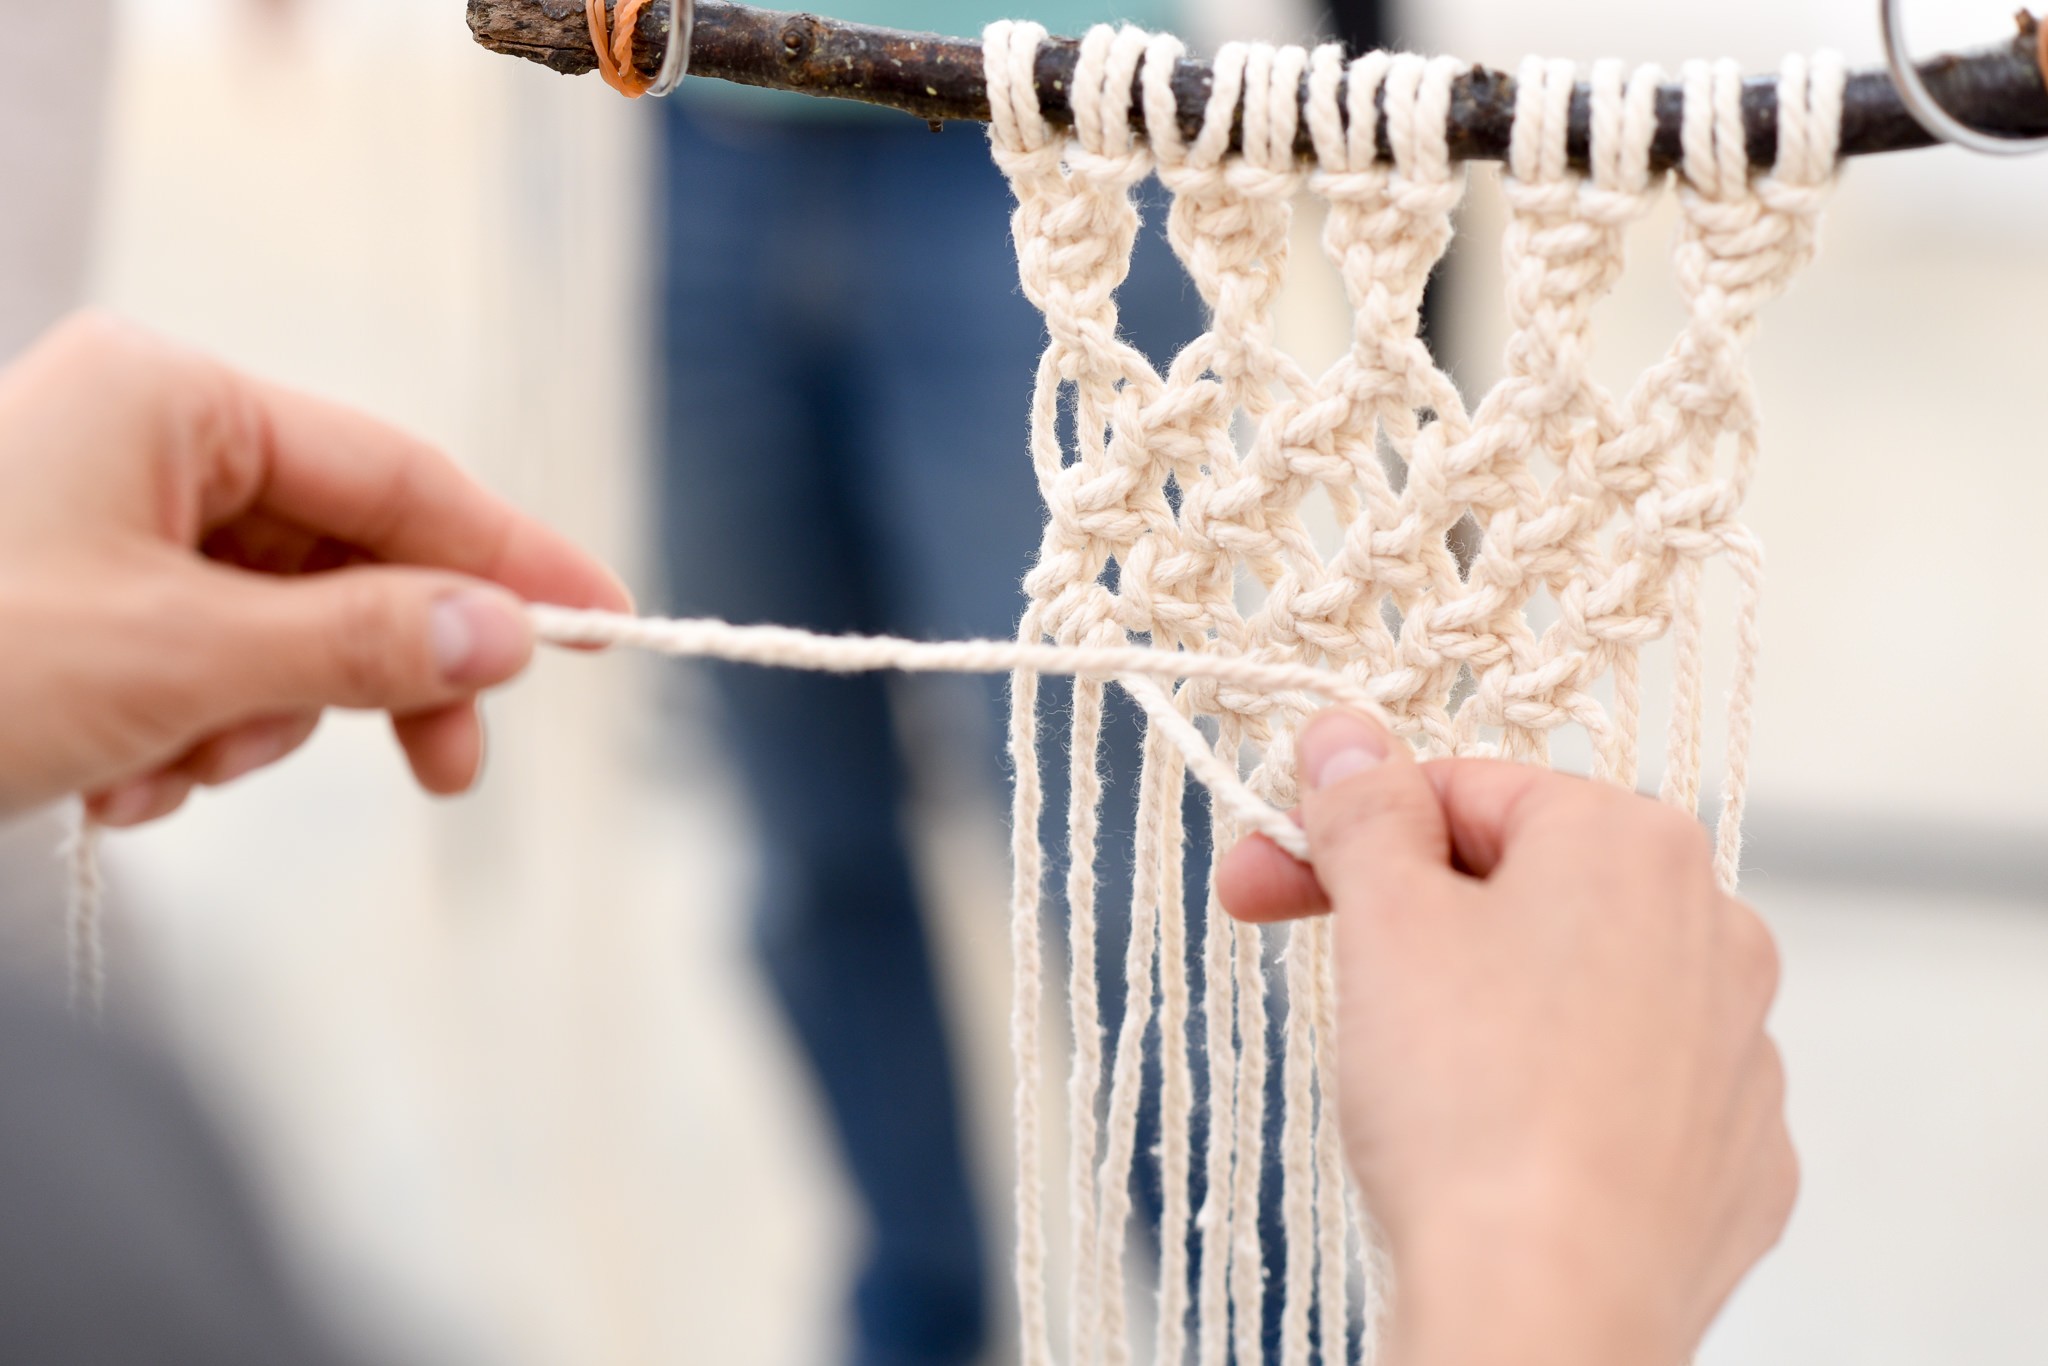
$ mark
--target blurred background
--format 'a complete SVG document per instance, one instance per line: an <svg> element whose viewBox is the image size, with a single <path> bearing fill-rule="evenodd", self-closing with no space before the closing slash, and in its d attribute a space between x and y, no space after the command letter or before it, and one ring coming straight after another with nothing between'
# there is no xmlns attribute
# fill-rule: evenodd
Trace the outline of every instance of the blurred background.
<svg viewBox="0 0 2048 1366"><path fill-rule="evenodd" d="M284 1224L299 1275L328 1315L376 1358L447 1365L711 1362L779 1366L840 1360L850 1331L845 1286L865 1236L824 1107L748 945L763 848L703 683L686 671L625 659L551 658L493 708L490 771L477 797L445 806L415 795L380 724L344 718L284 768L113 845L119 1006L186 1058ZM2034 1363L2048 1345L2048 728L2041 422L2048 162L1996 163L1938 151L1857 164L1838 197L1821 263L1769 317L1755 357L1769 440L1752 516L1771 551L1749 890L1782 934L1788 968L1780 1017L1807 1191L1788 1240L1737 1299L1705 1363ZM444 442L487 481L621 563L648 603L664 600L652 469L662 296L656 112L471 46L458 0L121 0L102 35L84 3L41 33L10 0L2 154L20 192L0 224L12 317L36 321L83 295L260 371L359 404ZM1007 972L998 794L910 789L909 849L924 900L999 1301L1007 1262ZM1727 54L1765 71L1787 50L1835 46L1859 64L1878 59L1875 6L1859 0L1723 0L1716 4L1419 0L1390 17L1404 44L1510 67L1525 53L1663 61ZM1494 376L1501 335L1493 173L1481 170L1440 322L1450 369L1473 396ZM1677 330L1666 213L1639 229L1637 267L1604 318L1602 374L1624 386ZM53 965L50 825L7 836L20 959ZM1311 37L1320 19L1306 2L1208 0L1179 16L1197 36ZM2010 33L2009 0L1932 0L1912 8L1916 43L1966 46ZM1343 344L1332 281L1305 268L1285 308L1292 346L1319 359ZM78 70L107 71L105 139L95 148L95 92ZM997 1303L989 1361L1006 1360L1010 1333Z"/></svg>

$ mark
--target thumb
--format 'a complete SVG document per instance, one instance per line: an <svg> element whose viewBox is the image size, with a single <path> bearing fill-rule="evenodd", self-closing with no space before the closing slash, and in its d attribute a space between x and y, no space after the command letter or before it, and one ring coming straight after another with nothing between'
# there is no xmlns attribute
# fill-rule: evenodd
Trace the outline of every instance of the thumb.
<svg viewBox="0 0 2048 1366"><path fill-rule="evenodd" d="M1417 880L1450 868L1450 838L1438 796L1408 747L1375 721L1359 713L1341 709L1324 712L1308 724L1298 742L1299 769L1307 791L1300 808L1316 874L1335 905L1382 906L1413 891Z"/></svg>
<svg viewBox="0 0 2048 1366"><path fill-rule="evenodd" d="M233 593L217 594L223 606L213 647L225 695L242 711L289 713L338 707L411 715L440 708L512 679L530 663L536 643L522 601L502 588L454 574L384 566L365 566L293 579L237 575Z"/></svg>

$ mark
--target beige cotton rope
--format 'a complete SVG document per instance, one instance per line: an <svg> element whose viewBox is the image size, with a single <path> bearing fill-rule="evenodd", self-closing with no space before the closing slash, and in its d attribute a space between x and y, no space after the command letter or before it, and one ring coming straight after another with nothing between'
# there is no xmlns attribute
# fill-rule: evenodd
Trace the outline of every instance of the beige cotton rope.
<svg viewBox="0 0 2048 1366"><path fill-rule="evenodd" d="M1687 65L1674 275L1687 318L1670 350L1621 395L1590 372L1595 308L1623 276L1626 234L1672 187L1649 169L1660 72L1601 62L1591 73L1591 172L1574 172L1566 156L1574 67L1531 58L1519 71L1503 248L1510 334L1503 379L1471 408L1419 338L1423 293L1451 238L1466 179L1447 148L1454 59L1230 43L1218 53L1203 128L1183 138L1170 81L1182 44L1128 27L1088 33L1073 77L1071 136L1042 117L1033 72L1044 29L1003 21L985 32L994 157L1013 187L1020 283L1049 330L1031 401L1030 451L1048 518L1017 640L926 643L534 608L541 638L796 669L1011 672L1013 1020L1018 1296L1024 1366L1115 1366L1135 1356L1124 1278L1136 1162L1156 1156L1163 1197L1152 1361L1263 1361L1268 1294L1277 1295L1281 1366L1372 1359L1388 1273L1367 1211L1348 1187L1336 1125L1336 981L1328 920L1290 927L1273 973L1264 932L1223 915L1210 876L1191 927L1183 879L1182 791L1191 776L1209 791L1214 848L1255 830L1305 858L1305 839L1291 822L1293 737L1316 706L1337 702L1373 712L1426 755L1488 755L1545 763L1561 729L1583 731L1599 778L1634 787L1639 776L1644 649L1668 638L1673 673L1661 795L1696 813L1705 763L1705 570L1725 561L1738 588L1717 848L1719 878L1735 883L1752 722L1762 550L1739 514L1758 467L1758 415L1745 354L1760 312L1811 258L1839 143L1844 72L1838 58L1788 59L1781 74L1778 163L1763 174L1747 163L1737 67ZM1071 1064L1066 1087L1067 1322L1055 1335L1044 1134L1045 886L1038 682L1045 674L1073 675L1064 918ZM1133 850L1134 874L1118 1036L1105 1040L1096 979L1099 744L1107 683L1125 688L1148 716ZM1210 327L1160 371L1121 336L1116 303L1141 226L1133 189L1155 174L1172 195L1166 235L1211 312ZM1324 249L1342 279L1355 324L1348 354L1315 376L1279 347L1273 316L1303 195L1325 208ZM89 825L76 843L73 936L81 1000L100 992L96 873ZM1158 1049L1157 1154L1136 1151L1149 1041ZM1260 1241L1267 1170L1279 1171L1280 1247ZM1303 515L1316 499L1334 509L1342 539L1326 554ZM1195 1149L1197 1039L1207 1142ZM1276 1132L1266 1097L1277 1060L1281 1100ZM1294 156L1304 119L1315 159ZM1150 133L1132 134L1134 97Z"/></svg>
<svg viewBox="0 0 2048 1366"><path fill-rule="evenodd" d="M81 802L71 816L72 828L65 843L64 856L68 873L66 931L69 972L69 1006L74 1013L96 1021L104 1015L106 987L104 928L104 884L99 852L102 830Z"/></svg>

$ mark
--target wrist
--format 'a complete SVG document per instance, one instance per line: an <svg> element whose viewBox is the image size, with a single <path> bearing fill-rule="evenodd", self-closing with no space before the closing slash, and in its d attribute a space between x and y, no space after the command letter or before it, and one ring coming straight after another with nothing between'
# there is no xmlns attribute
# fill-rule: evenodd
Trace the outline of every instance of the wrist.
<svg viewBox="0 0 2048 1366"><path fill-rule="evenodd" d="M1632 1289L1615 1274L1621 1260L1580 1225L1556 1236L1535 1237L1479 1226L1433 1239L1431 1245L1396 1255L1397 1282L1390 1320L1386 1366L1661 1366L1683 1362L1686 1349L1673 1346L1666 1305Z"/></svg>

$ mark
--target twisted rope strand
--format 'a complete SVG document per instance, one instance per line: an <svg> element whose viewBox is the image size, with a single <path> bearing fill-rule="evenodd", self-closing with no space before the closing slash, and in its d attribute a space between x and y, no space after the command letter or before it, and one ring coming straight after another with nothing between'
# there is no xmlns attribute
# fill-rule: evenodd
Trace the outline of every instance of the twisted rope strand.
<svg viewBox="0 0 2048 1366"><path fill-rule="evenodd" d="M783 627L739 626L712 620L657 620L540 606L528 609L538 637L547 644L572 648L625 647L663 655L821 672L1020 673L1116 679L1175 743L1189 768L1245 826L1265 835L1296 858L1308 857L1302 831L1239 780L1152 678L1205 679L1267 694L1305 692L1373 714L1382 714L1369 695L1349 679L1308 666L1126 646L1078 647L1003 641L921 642L879 637L826 636Z"/></svg>
<svg viewBox="0 0 2048 1366"><path fill-rule="evenodd" d="M104 1016L107 978L104 935L105 899L104 875L99 855L103 829L81 803L72 818L73 826L64 849L68 872L66 923L70 974L69 1003L72 1010L85 1018L97 1021Z"/></svg>

